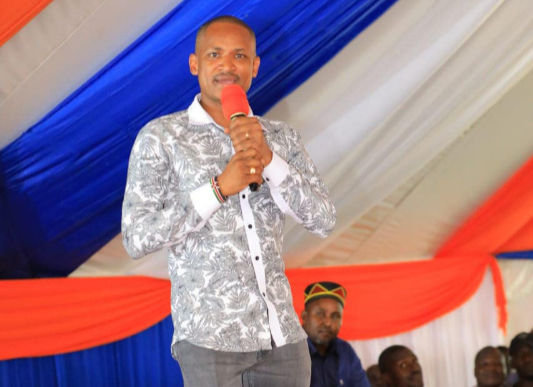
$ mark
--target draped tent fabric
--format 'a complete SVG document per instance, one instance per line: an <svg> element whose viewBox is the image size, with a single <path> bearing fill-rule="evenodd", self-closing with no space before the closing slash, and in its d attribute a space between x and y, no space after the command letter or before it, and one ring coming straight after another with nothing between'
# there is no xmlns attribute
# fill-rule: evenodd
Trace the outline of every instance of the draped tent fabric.
<svg viewBox="0 0 533 387"><path fill-rule="evenodd" d="M439 258L455 254L469 254L486 253L497 254L501 252L526 250L532 247L533 243L533 156L504 185L458 229L438 251L435 257Z"/></svg>
<svg viewBox="0 0 533 387"><path fill-rule="evenodd" d="M85 279L81 278L4 281L0 284L0 306L8 317L0 323L0 359L49 355L88 348L111 342L139 332L168 315L170 311L169 290L169 281L139 277L111 277L96 279ZM418 262L311 269L295 269L287 270L293 296L295 309L299 315L303 309L303 291L309 283L320 281L333 281L342 283L348 292L350 303L345 310L341 336L349 340L368 339L393 335L417 328L457 308L469 299L478 289L489 266L495 277L495 289L501 289L501 279L494 258L490 256L459 256L442 260L430 260ZM500 310L505 310L505 300L496 291L496 301ZM505 316L500 312L500 327L504 328ZM33 317L28 321L29 312Z"/></svg>
<svg viewBox="0 0 533 387"><path fill-rule="evenodd" d="M168 281L145 277L122 277L116 278L10 280L0 281L0 309L2 313L0 336L0 360L20 357L43 356L75 351L109 343L132 335L152 326L168 316L170 309L170 286Z"/></svg>
<svg viewBox="0 0 533 387"><path fill-rule="evenodd" d="M459 308L421 327L402 334L367 340L350 341L360 358L365 369L376 362L381 352L390 345L400 344L411 348L417 356L422 368L425 387L475 386L476 382L473 370L474 359L478 350L488 345L501 344L499 331L495 323L497 314L495 309L494 290L492 275L488 270L480 287L473 297Z"/></svg>
<svg viewBox="0 0 533 387"><path fill-rule="evenodd" d="M0 47L7 41L29 22L29 21L46 7L52 0L28 0L20 2L16 1L2 0L0 3L0 8L2 12L0 12Z"/></svg>
<svg viewBox="0 0 533 387"><path fill-rule="evenodd" d="M159 323L137 335L132 336L114 343L68 354L30 358L0 361L0 386L13 387L72 387L117 386L131 387L162 386L183 387L181 371L178 364L169 354L169 345L172 335L172 321L170 316Z"/></svg>
<svg viewBox="0 0 533 387"><path fill-rule="evenodd" d="M308 150L321 170L327 172L324 178L338 211L337 224L330 239L320 240L313 238L292 223L288 229L285 260L292 266L358 263L353 248L349 257L313 262L318 252L329 250L329 245L361 218L372 207L381 204L387 207L389 195L394 196L401 187L415 177L428 167L426 181L432 178L434 170L431 165L451 147L460 147L469 142L471 130L515 82L519 82L533 68L533 2L520 0L492 1L414 1L398 3L372 26L379 37L371 34L358 37L348 51L335 58L314 78L269 112L274 117L284 117L283 112L300 128L307 129L302 134ZM505 146L506 140L493 150L497 163L482 159L494 172L480 164L475 170L478 176L493 175L492 186L483 189L476 178L456 190L465 199L474 199L470 206L476 206L532 154L531 109L506 108L497 119L501 126L514 132L513 139L522 139L521 145ZM455 217L442 207L442 224L427 225L411 231L429 239L432 243L426 250L415 249L399 259L418 259L422 256L432 256L443 241L434 237L445 224L460 225L462 217ZM479 134L477 143L468 143L474 161L481 150L492 148L483 136ZM529 106L531 91L530 87L514 105ZM498 176L501 166L509 162L513 165L503 176ZM447 196L456 197L453 190L442 187ZM401 237L394 240L396 247L406 244ZM384 246L391 237L403 234L398 232L393 235L385 235ZM362 222L363 234L355 237L365 238L366 222ZM417 246L417 238L410 238L412 246ZM458 180L452 180L449 186L457 186ZM371 253L370 260L377 258Z"/></svg>
<svg viewBox="0 0 533 387"><path fill-rule="evenodd" d="M195 32L201 23L219 14L233 14L241 17L251 25L257 33L259 54L263 56L261 72L250 93L251 106L260 114L306 79L396 1L392 0L340 1L285 1L253 2L228 0L216 3L184 1L69 97L23 135L0 152L0 165L3 178L2 229L10 229L10 234L0 246L0 261L3 267L3 276L7 278L67 275L119 233L121 204L125 183L128 156L137 133L144 124L155 117L186 108L198 90L196 79L190 75L185 53L193 51Z"/></svg>
<svg viewBox="0 0 533 387"><path fill-rule="evenodd" d="M425 261L374 265L362 265L346 267L335 267L287 270L287 275L291 284L295 309L299 314L304 309L301 295L307 284L321 280L341 283L347 289L349 303L344 312L341 335L349 340L370 339L395 335L415 329L448 313L462 305L477 291L488 267L496 274L493 280L497 290L502 284L495 258L488 256L459 256L445 260L429 260ZM505 311L505 298L496 292L498 308ZM503 330L506 322L504 313L500 313L499 325Z"/></svg>
<svg viewBox="0 0 533 387"><path fill-rule="evenodd" d="M112 344L69 354L27 359L18 359L0 362L0 384L12 387L52 386L58 378L57 387L70 386L118 385L131 386L180 386L180 376L177 365L169 355L168 350L172 329L171 317L168 318L139 334ZM425 386L469 386L475 383L473 372L470 368L465 368L463 364L471 364L478 349L497 340L498 334L495 322L496 316L494 305L494 289L491 273L486 273L481 287L471 299L457 310L422 327L403 334L370 340L351 341L361 360L364 368L374 364L382 350L390 345L400 343L413 349L422 365L424 372ZM467 322L477 327L476 334L472 334L465 329ZM435 353L451 355L445 360L446 367L442 367L444 359L440 357L435 357ZM461 337L461 345L457 346L454 341ZM348 303L354 303L358 301L350 297ZM100 369L98 373L88 371L92 369ZM304 296L295 294L296 300ZM126 373L122 368L127 367Z"/></svg>

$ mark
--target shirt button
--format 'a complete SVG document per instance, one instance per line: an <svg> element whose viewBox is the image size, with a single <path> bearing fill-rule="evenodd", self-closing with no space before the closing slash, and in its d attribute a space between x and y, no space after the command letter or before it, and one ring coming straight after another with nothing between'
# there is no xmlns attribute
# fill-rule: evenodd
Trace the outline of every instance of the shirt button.
<svg viewBox="0 0 533 387"><path fill-rule="evenodd" d="M246 197L245 193L244 195L243 193L242 198L245 199Z"/></svg>
<svg viewBox="0 0 533 387"><path fill-rule="evenodd" d="M248 228L251 229L252 227L251 223L250 225L249 223Z"/></svg>
<svg viewBox="0 0 533 387"><path fill-rule="evenodd" d="M263 297L266 297L266 294L264 292L262 293Z"/></svg>
<svg viewBox="0 0 533 387"><path fill-rule="evenodd" d="M269 181L269 178L266 178L267 181Z"/></svg>
<svg viewBox="0 0 533 387"><path fill-rule="evenodd" d="M259 260L259 256L257 256L255 258L257 262Z"/></svg>

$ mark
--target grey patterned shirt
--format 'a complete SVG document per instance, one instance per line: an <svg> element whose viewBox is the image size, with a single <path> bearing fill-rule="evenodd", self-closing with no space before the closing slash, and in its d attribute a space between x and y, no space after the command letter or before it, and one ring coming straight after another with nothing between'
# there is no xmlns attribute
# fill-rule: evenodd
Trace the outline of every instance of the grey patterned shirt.
<svg viewBox="0 0 533 387"><path fill-rule="evenodd" d="M284 263L281 257L285 214L290 215L312 233L324 237L330 233L336 220L335 209L329 200L327 188L323 184L296 131L284 123L260 118L266 140L274 154L272 161L262 172L265 183L254 193L248 187L222 204L218 202L208 180L223 171L234 151L230 139L201 106L197 96L189 109L153 120L140 131L130 157L127 183L123 205L122 228L123 242L129 254L136 259L165 247L169 249L168 266L171 283L171 307L174 326L173 344L183 339L199 346L221 351L244 352L271 349L271 338L277 347L307 338L293 307L290 286L284 271Z"/></svg>

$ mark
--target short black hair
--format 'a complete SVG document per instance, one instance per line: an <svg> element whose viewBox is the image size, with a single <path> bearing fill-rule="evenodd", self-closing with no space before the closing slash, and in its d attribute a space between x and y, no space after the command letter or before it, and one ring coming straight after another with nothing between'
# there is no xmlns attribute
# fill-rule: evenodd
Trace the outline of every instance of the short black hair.
<svg viewBox="0 0 533 387"><path fill-rule="evenodd" d="M407 350L413 352L408 348L401 345L394 345L387 348L380 354L378 362L379 369L382 374L388 372L390 368L393 359L396 354L397 353L403 350Z"/></svg>
<svg viewBox="0 0 533 387"><path fill-rule="evenodd" d="M195 52L197 50L199 39L205 32L208 27L212 24L217 22L221 22L235 24L244 27L250 34L254 41L256 41L256 37L255 33L251 27L247 23L240 19L234 16L228 15L221 15L223 16L218 16L211 19L202 24L198 30L196 35L195 48Z"/></svg>
<svg viewBox="0 0 533 387"><path fill-rule="evenodd" d="M497 351L498 356L500 356L500 361L501 359L500 350L499 352L498 348L490 346L487 346L478 351L478 352L475 357L474 364L477 365L478 363L485 354L491 351Z"/></svg>
<svg viewBox="0 0 533 387"><path fill-rule="evenodd" d="M511 341L509 350L511 357L516 356L516 355L521 348L525 346L529 346L532 350L533 348L533 334L525 332L521 332L512 339L514 340Z"/></svg>

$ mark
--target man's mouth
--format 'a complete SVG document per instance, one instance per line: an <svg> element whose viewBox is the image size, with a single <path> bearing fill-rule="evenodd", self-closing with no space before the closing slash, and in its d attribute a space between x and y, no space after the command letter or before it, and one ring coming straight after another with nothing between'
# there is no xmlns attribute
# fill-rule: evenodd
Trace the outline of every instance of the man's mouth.
<svg viewBox="0 0 533 387"><path fill-rule="evenodd" d="M219 75L214 78L215 83L223 85L227 85L237 83L239 79L239 77L235 75L227 75L223 74L225 75Z"/></svg>

